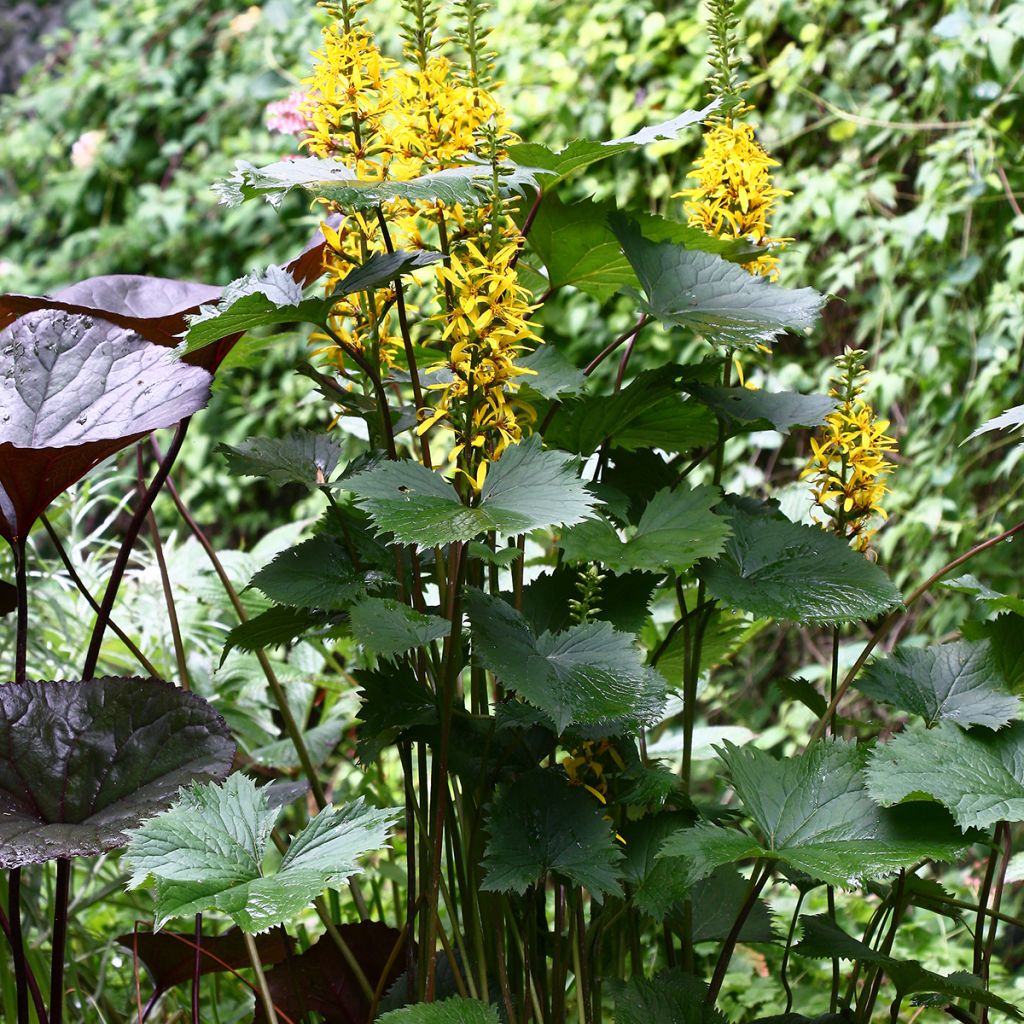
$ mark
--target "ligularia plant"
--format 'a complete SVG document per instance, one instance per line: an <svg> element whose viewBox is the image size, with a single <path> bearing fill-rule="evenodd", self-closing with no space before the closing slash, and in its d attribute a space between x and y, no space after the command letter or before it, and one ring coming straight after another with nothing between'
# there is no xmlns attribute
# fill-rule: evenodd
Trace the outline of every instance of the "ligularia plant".
<svg viewBox="0 0 1024 1024"><path fill-rule="evenodd" d="M318 519L226 564L172 485L169 492L220 580L237 623L226 636L220 668L200 682L231 723L239 748L230 777L227 725L202 698L157 682L19 683L18 700L0 699L0 807L11 835L12 913L20 865L128 846L120 864L154 893L154 930L122 938L154 975L148 1014L177 984L192 979L192 1021L199 1020L202 974L245 968L260 1021L554 1024L870 1021L883 997L894 1022L906 1002L981 1024L990 1010L1021 1018L991 970L1013 822L1024 820L1024 729L1019 719L1019 600L983 593L1000 616L974 620L956 643L871 654L960 557L904 597L869 550L891 480L895 442L866 399L863 353L846 352L826 395L746 387L739 359L763 359L785 333L795 345L815 329L825 296L780 283L783 240L770 227L795 170L770 157L756 136L731 0L711 2L709 103L614 141L576 140L558 151L517 138L493 78L487 10L478 0L402 0L401 48L374 35L387 19L369 2L326 3L321 43L288 127L302 130L297 157L260 167L243 161L216 190L228 207L301 193L321 218L318 237L296 258L139 322L118 306L112 323L171 332L155 357L141 337L120 340L199 394L173 408L177 421L202 404L209 376L248 331L301 323L310 339L300 371L314 383L322 429L221 447L231 472L307 490ZM616 157L674 140L699 152L672 219L580 196L574 175L614 173ZM822 640L832 670L796 680L769 658L757 672L794 725L789 735L742 716L754 638L774 635L780 650L792 622ZM975 930L972 972L939 973L911 959L898 940L909 911L965 917ZM781 439L781 464L811 480L814 526L771 493L741 493L750 434L771 430ZM60 488L51 481L31 492L0 462L0 531L24 557L29 521ZM66 742L54 769L25 730L44 719L43 697L71 713L92 746ZM50 434L0 438L0 458L70 478L77 456L51 456ZM945 866L995 843L976 902L953 898L937 881ZM559 296L574 288L592 299L591 343L555 329ZM19 933L7 928L18 964L19 1024L29 1024L30 973ZM103 455L163 423L143 419L98 434ZM54 802L85 757L95 787ZM24 757L41 766L32 802L16 784ZM750 957L779 984L749 996ZM183 438L182 426L146 495L160 490ZM99 745L115 755L108 779L85 751ZM34 312L10 331L42 331L53 314ZM193 683L181 638L174 642L182 688ZM53 302L7 296L20 314ZM840 658L841 629L860 651ZM185 918L188 933L161 930Z"/></svg>

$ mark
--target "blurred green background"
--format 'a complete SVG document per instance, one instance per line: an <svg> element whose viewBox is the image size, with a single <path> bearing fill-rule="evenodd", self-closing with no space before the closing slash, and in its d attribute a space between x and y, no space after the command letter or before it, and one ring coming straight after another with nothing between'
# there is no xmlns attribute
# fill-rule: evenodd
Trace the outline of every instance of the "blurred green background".
<svg viewBox="0 0 1024 1024"><path fill-rule="evenodd" d="M1024 337L1024 131L1024 2L944 2L940 0L764 0L740 5L749 91L761 140L781 164L776 177L793 195L780 204L775 233L795 238L782 260L782 281L835 295L815 336L787 339L758 373L807 390L824 387L828 360L847 344L870 348L876 401L901 441L901 464L889 503L892 521L879 537L879 556L904 586L1008 521L1020 487L1016 439L995 433L960 447L982 421L1020 401L1021 342ZM65 19L14 94L0 98L0 288L43 292L93 274L124 272L222 282L294 252L317 222L299 196L290 197L280 217L266 204L219 208L208 188L241 158L261 163L294 151L296 138L267 130L264 108L299 88L324 14L301 0L270 0L260 6L225 0L94 0L56 7ZM491 14L502 95L523 138L557 145L575 137L612 138L702 103L707 39L700 4L647 0L495 0ZM251 543L282 518L280 510L221 473L212 445L252 432L282 432L319 415L302 401L308 384L290 372L303 347L296 337L271 348L262 367L234 373L190 438L184 467L185 489L203 517L231 523L232 539ZM614 191L618 200L681 218L680 189L700 141L693 132L618 163L614 174L579 182L578 193ZM613 299L603 311L586 295L561 295L544 315L547 340L567 348L588 349L629 313L625 300ZM793 481L803 452L766 434L748 452L742 483L754 489ZM375 0L365 11L383 46L398 48L396 0ZM994 587L1014 589L1011 549L1007 545L976 568ZM940 625L950 628L960 611L954 601Z"/></svg>

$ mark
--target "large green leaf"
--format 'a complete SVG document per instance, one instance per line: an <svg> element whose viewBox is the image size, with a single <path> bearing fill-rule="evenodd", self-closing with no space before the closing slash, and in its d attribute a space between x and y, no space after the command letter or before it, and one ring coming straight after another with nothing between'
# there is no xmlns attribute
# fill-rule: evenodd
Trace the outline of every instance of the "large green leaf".
<svg viewBox="0 0 1024 1024"><path fill-rule="evenodd" d="M914 727L875 748L868 769L868 785L872 798L886 806L909 800L931 799L945 805L962 828L988 828L1000 820L1024 821L1024 722L1017 722L995 733L980 728L967 732L947 721L932 729Z"/></svg>
<svg viewBox="0 0 1024 1024"><path fill-rule="evenodd" d="M726 742L721 756L742 805L758 827L761 840L708 823L674 834L663 847L663 855L685 858L691 881L707 876L716 867L752 856L778 860L829 884L851 887L862 879L880 877L927 858L940 861L954 859L967 843L944 815L938 815L925 804L895 812L880 809L868 795L863 772L865 753L851 741L820 742L802 755L777 760L769 754L752 747L737 747Z"/></svg>
<svg viewBox="0 0 1024 1024"><path fill-rule="evenodd" d="M347 211L370 210L398 199L410 202L440 201L448 205L479 206L489 202L491 195L491 166L487 164L450 168L403 181L357 180L353 172L337 160L310 157L291 161L279 161L259 168L246 161L237 161L231 177L215 184L212 188L223 204L232 207L261 196L274 207L279 206L285 195L293 189L301 188L311 196L328 200ZM513 164L500 167L502 195L523 192L528 186L539 190L535 173L539 169Z"/></svg>
<svg viewBox="0 0 1024 1024"><path fill-rule="evenodd" d="M567 561L600 561L614 572L620 573L635 569L661 571L671 568L682 572L702 558L713 558L721 552L731 532L726 518L714 514L710 509L719 502L718 489L705 485L691 489L680 487L675 490L665 489L658 492L648 505L635 529L624 541L614 526L605 519L587 521L568 530L562 537L561 546Z"/></svg>
<svg viewBox="0 0 1024 1024"><path fill-rule="evenodd" d="M609 396L590 395L566 402L555 415L545 436L554 444L568 451L589 455L612 437L616 447L627 451L655 447L675 452L712 444L718 437L717 420L700 402L686 400L681 394L681 380L688 370L675 364L640 373L626 388Z"/></svg>
<svg viewBox="0 0 1024 1024"><path fill-rule="evenodd" d="M381 656L390 657L427 644L434 640L448 636L451 630L451 622L438 616L421 613L398 601L380 598L366 598L351 608L351 626L354 637L367 648Z"/></svg>
<svg viewBox="0 0 1024 1024"><path fill-rule="evenodd" d="M232 628L226 636L221 661L221 665L234 648L248 651L287 644L313 629L326 627L337 622L341 616L320 609L283 606L274 606Z"/></svg>
<svg viewBox="0 0 1024 1024"><path fill-rule="evenodd" d="M804 331L813 326L825 301L824 296L810 288L792 289L773 284L718 256L669 243L656 243L644 238L638 225L620 216L612 216L611 225L638 277L645 297L640 299L642 308L648 313L665 323L689 327L710 341L731 347L751 347L770 343L787 330Z"/></svg>
<svg viewBox="0 0 1024 1024"><path fill-rule="evenodd" d="M618 632L607 622L600 621L574 626L562 632L535 635L522 615L505 602L472 589L467 593L466 604L472 626L473 654L475 663L493 672L505 688L515 691L551 717L560 733L571 724L586 724L615 718L637 723L651 720L658 713L664 698L664 679L646 666L632 636Z"/></svg>
<svg viewBox="0 0 1024 1024"><path fill-rule="evenodd" d="M89 856L125 845L127 829L168 806L180 787L196 780L223 779L229 771L235 747L222 717L204 699L157 679L109 677L86 681L32 682L0 684L0 868L12 868L60 857Z"/></svg>
<svg viewBox="0 0 1024 1024"><path fill-rule="evenodd" d="M357 750L360 761L365 765L374 762L382 750L395 741L402 732L413 727L436 724L439 717L433 695L421 685L409 669L394 665L383 665L376 671L357 670L353 675L361 687L359 695L362 702L359 713L361 724L358 729Z"/></svg>
<svg viewBox="0 0 1024 1024"><path fill-rule="evenodd" d="M650 979L635 975L627 981L614 983L611 987L615 1003L615 1024L727 1024L727 1017L706 1001L707 985L703 981L675 968L666 968Z"/></svg>
<svg viewBox="0 0 1024 1024"><path fill-rule="evenodd" d="M536 434L524 443L507 448L488 473L477 506L464 505L451 483L421 465L410 461L382 463L347 480L344 485L357 495L358 503L369 513L379 531L392 533L401 542L429 547L473 538L492 529L508 536L560 524L572 525L588 517L596 501L575 474L575 459L561 452L543 449Z"/></svg>
<svg viewBox="0 0 1024 1024"><path fill-rule="evenodd" d="M608 217L616 211L614 203L584 199L572 204L564 204L556 193L549 191L545 195L535 215L529 237L530 247L541 259L546 269L549 287L555 289L569 285L604 301L625 285L638 285L636 276L608 222ZM632 211L629 216L637 221L645 237L655 242L671 242L702 251L715 253L733 261L747 262L765 251L744 239L719 238L707 234L699 228Z"/></svg>
<svg viewBox="0 0 1024 1024"><path fill-rule="evenodd" d="M482 887L488 891L523 893L549 871L572 884L584 886L595 898L621 894L620 876L621 850L617 847L611 826L604 818L602 805L580 787L571 786L561 771L537 769L523 775L509 786L500 787L490 806L485 827L490 836L483 861L486 872Z"/></svg>
<svg viewBox="0 0 1024 1024"><path fill-rule="evenodd" d="M447 999L430 1003L418 1003L387 1012L377 1018L378 1024L499 1024L499 1017L495 1008L479 1000L454 996Z"/></svg>
<svg viewBox="0 0 1024 1024"><path fill-rule="evenodd" d="M772 428L786 433L796 427L814 427L820 425L837 404L838 399L825 395L806 395L790 392L770 392L743 387L725 388L693 383L685 388L692 396L728 421L736 421L744 424L744 429L753 430Z"/></svg>
<svg viewBox="0 0 1024 1024"><path fill-rule="evenodd" d="M298 608L313 608L336 609L345 607L365 592L368 586L366 575L357 570L344 546L326 535L317 535L293 547L287 548L254 575L249 584L274 602Z"/></svg>
<svg viewBox="0 0 1024 1024"><path fill-rule="evenodd" d="M795 954L816 959L839 958L877 964L882 968L901 997L924 993L932 993L946 997L947 1001L959 999L1000 1010L1016 1019L1024 1019L1017 1007L991 992L986 991L981 979L967 972L959 972L946 976L930 971L917 961L896 959L873 948L847 934L825 915L800 918L804 938L792 949Z"/></svg>
<svg viewBox="0 0 1024 1024"><path fill-rule="evenodd" d="M509 156L518 164L542 173L541 177L544 188L548 190L566 177L595 163L622 153L629 152L658 141L675 139L682 130L706 119L718 106L720 101L716 100L702 109L685 111L673 118L652 126L646 126L629 136L604 142L574 140L557 153L539 144L521 143L509 147Z"/></svg>
<svg viewBox="0 0 1024 1024"><path fill-rule="evenodd" d="M183 791L171 808L130 832L124 862L131 872L130 889L155 879L156 927L173 918L214 910L225 913L246 932L260 932L297 914L325 889L337 887L359 870L359 857L384 845L398 810L365 807L360 800L344 807L329 806L319 813L293 838L276 872L267 872L263 864L278 811L270 809L267 794L246 777L236 773L222 785L197 785Z"/></svg>
<svg viewBox="0 0 1024 1024"><path fill-rule="evenodd" d="M518 361L520 366L534 371L535 374L525 379L524 386L545 398L552 399L567 395L577 394L583 389L586 379L581 371L574 365L552 344L541 344L533 351Z"/></svg>
<svg viewBox="0 0 1024 1024"><path fill-rule="evenodd" d="M220 445L218 449L226 457L230 470L237 475L264 477L278 484L296 483L314 489L326 483L337 466L342 453L340 446L324 433L302 431L284 438L250 437L236 446Z"/></svg>
<svg viewBox="0 0 1024 1024"><path fill-rule="evenodd" d="M965 728L976 724L997 730L1017 717L1021 701L1007 691L1004 679L988 641L961 641L922 649L903 648L870 664L857 678L856 687L872 699L921 716L929 727L941 721L949 721Z"/></svg>
<svg viewBox="0 0 1024 1024"><path fill-rule="evenodd" d="M698 568L698 574L705 582L710 594L731 607L778 620L812 623L839 623L871 618L899 603L901 594L881 569L851 549L843 540L820 528L796 524L777 515L749 512L735 507L729 510L733 535L726 543L724 554L715 562L707 562Z"/></svg>

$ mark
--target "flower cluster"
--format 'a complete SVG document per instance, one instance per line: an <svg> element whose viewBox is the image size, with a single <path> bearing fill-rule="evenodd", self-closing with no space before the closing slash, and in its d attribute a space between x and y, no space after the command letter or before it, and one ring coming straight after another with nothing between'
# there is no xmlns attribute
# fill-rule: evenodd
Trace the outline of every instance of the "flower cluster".
<svg viewBox="0 0 1024 1024"><path fill-rule="evenodd" d="M850 539L856 550L867 551L877 528L870 525L875 517L887 518L882 503L887 490L885 483L895 466L888 456L897 449L896 441L886 434L890 422L876 418L873 408L862 396L866 375L863 351L848 350L836 360L839 372L828 393L841 401L828 417L817 438L811 440L812 454L800 478L812 477L813 504L828 517L824 525L831 525L835 532Z"/></svg>
<svg viewBox="0 0 1024 1024"><path fill-rule="evenodd" d="M268 104L265 110L265 123L269 131L282 134L295 135L301 135L311 127L302 110L307 101L307 95L300 91L294 91L285 98Z"/></svg>
<svg viewBox="0 0 1024 1024"><path fill-rule="evenodd" d="M675 194L688 199L685 205L689 225L697 227L714 236L749 240L759 246L779 246L787 240L770 236L770 220L777 198L792 194L774 186L770 169L779 164L768 155L756 139L753 126L735 120L749 109L740 107L729 119L709 125L703 136L704 150L688 177L697 179L698 185ZM778 259L771 251L744 265L753 274L777 277Z"/></svg>
<svg viewBox="0 0 1024 1024"><path fill-rule="evenodd" d="M527 322L533 310L514 268L522 241L507 202L495 193L485 205L469 210L438 202L386 203L380 217L346 214L337 227L322 226L328 245L326 289L330 291L355 266L388 249L440 248L448 258L446 266L418 273L413 291L422 308L431 306L418 323L417 345L442 349L445 355L424 371L435 379L425 387L437 403L420 411L420 437L436 425L450 428L455 436L450 459L478 491L490 462L519 440L532 412L515 399L518 378L529 371L515 364L526 341L540 341ZM511 136L506 115L496 97L479 83L479 58L466 74L436 49L430 20L407 33L406 67L382 55L364 23L355 23L349 6L323 33L323 43L300 110L309 123L303 145L315 156L343 161L360 179L401 181L470 162L492 165L494 182ZM335 306L324 348L340 367L346 365L346 349L386 366L401 364L410 338L403 335L393 286L365 295L353 296Z"/></svg>

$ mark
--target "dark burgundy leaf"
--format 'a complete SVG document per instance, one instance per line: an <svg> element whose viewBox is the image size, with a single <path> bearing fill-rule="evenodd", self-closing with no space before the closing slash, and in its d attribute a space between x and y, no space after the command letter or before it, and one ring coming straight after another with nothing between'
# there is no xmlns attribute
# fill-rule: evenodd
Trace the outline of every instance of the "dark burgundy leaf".
<svg viewBox="0 0 1024 1024"><path fill-rule="evenodd" d="M312 237L300 254L284 266L298 284L304 287L316 281L323 274L327 243L322 231L318 230ZM337 230L342 220L341 214L331 214L323 221L333 230Z"/></svg>
<svg viewBox="0 0 1024 1024"><path fill-rule="evenodd" d="M206 405L210 392L210 376L205 370L180 363L170 352L104 320L57 310L40 310L23 316L0 334L0 534L10 540L25 536L34 521L54 498L104 458L156 428L173 425Z"/></svg>
<svg viewBox="0 0 1024 1024"><path fill-rule="evenodd" d="M121 833L169 806L182 786L197 781L223 781L228 775L235 747L223 718L203 698L156 679L108 677L86 681L33 682L0 684L0 869L42 862L58 857L85 856L124 846L128 839Z"/></svg>
<svg viewBox="0 0 1024 1024"><path fill-rule="evenodd" d="M268 972L267 979L275 1007L297 1022L310 1011L323 1015L325 1024L366 1024L370 1006L344 958L327 935L300 955L289 958ZM355 956L372 988L385 988L400 975L405 966L404 950L391 957L401 932L380 922L365 921L357 924L343 925L338 929ZM266 1024L266 1018L258 1002L254 1024ZM391 963L384 986L379 986L380 978L390 959Z"/></svg>
<svg viewBox="0 0 1024 1024"><path fill-rule="evenodd" d="M148 968L158 992L163 992L176 985L191 980L194 975L195 949L194 933L189 934L165 931L159 933L140 931L119 936L116 941L130 950L137 949L139 957ZM250 961L242 930L235 928L221 936L211 937L203 936L200 945L203 953L200 963L200 974L207 974L249 967ZM273 965L282 962L294 948L294 940L287 936L282 928L276 928L268 932L253 937L263 965Z"/></svg>
<svg viewBox="0 0 1024 1024"><path fill-rule="evenodd" d="M0 617L4 616L12 612L16 611L18 605L17 590L15 586L3 580L0 580Z"/></svg>

